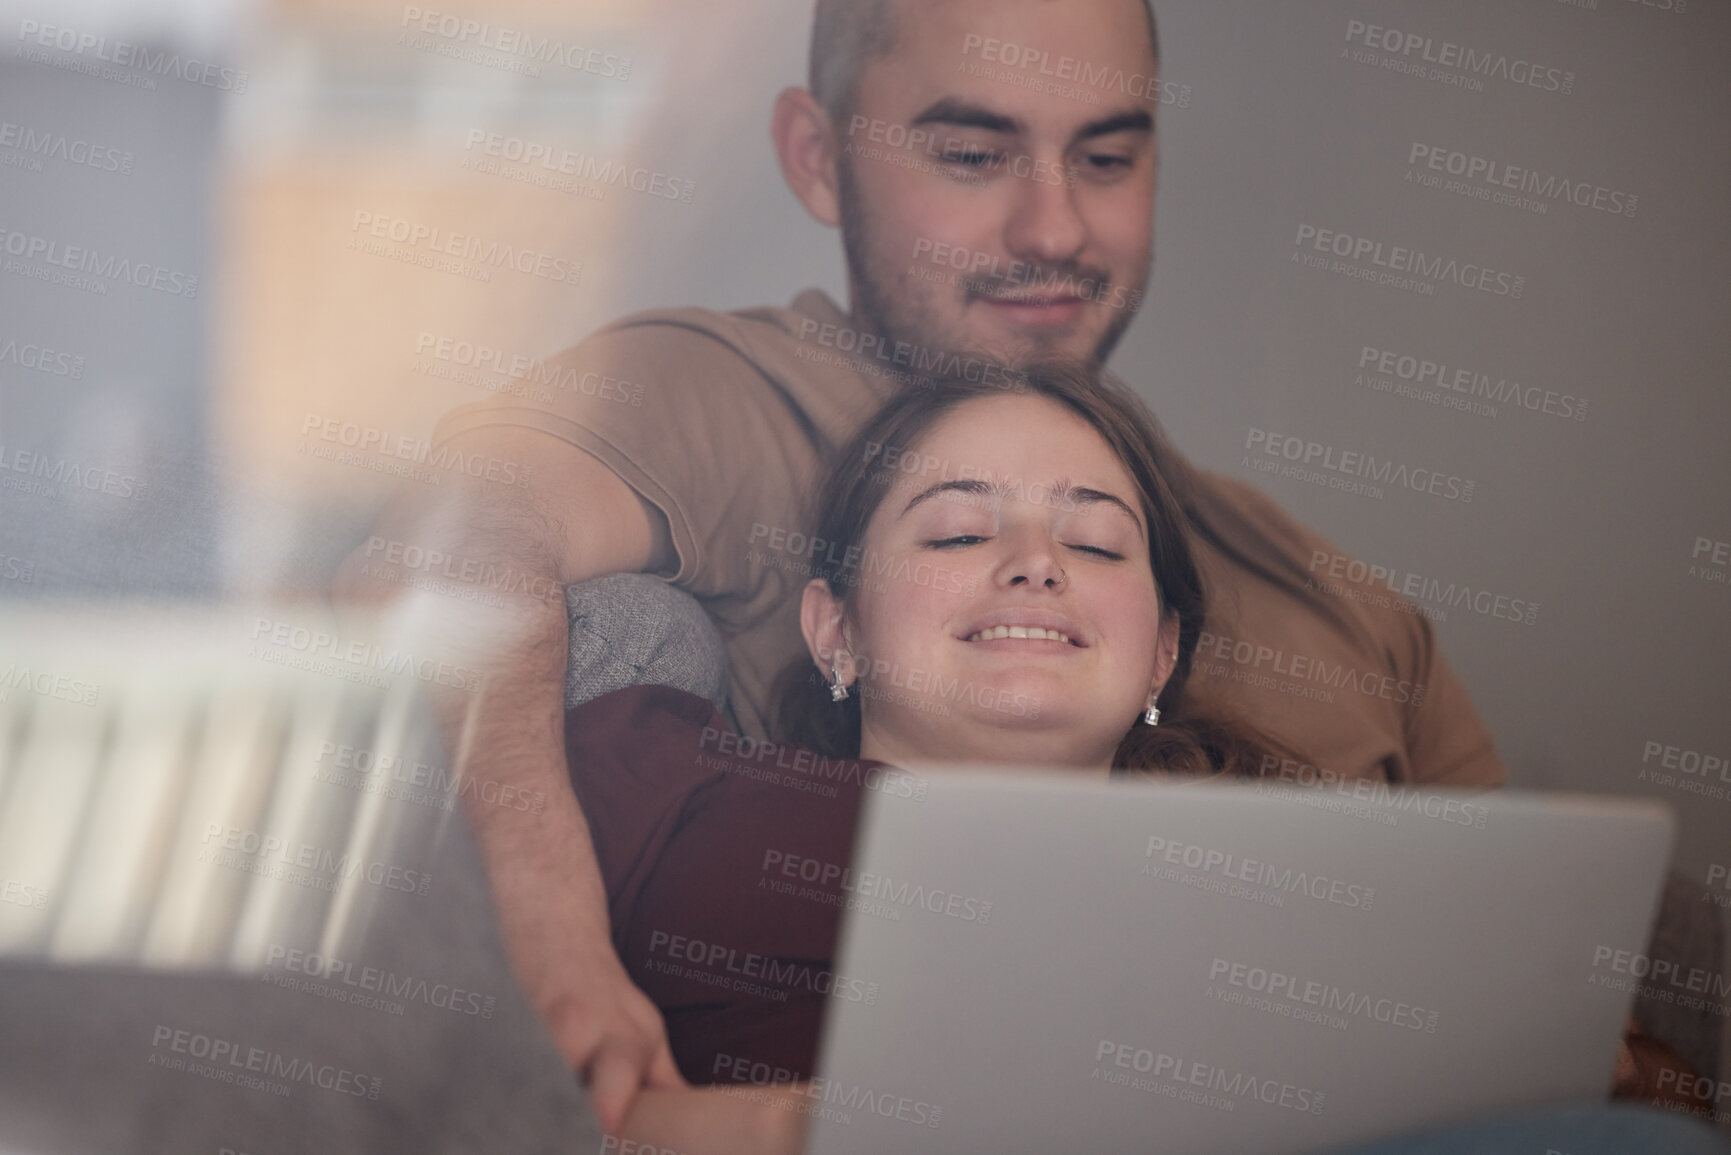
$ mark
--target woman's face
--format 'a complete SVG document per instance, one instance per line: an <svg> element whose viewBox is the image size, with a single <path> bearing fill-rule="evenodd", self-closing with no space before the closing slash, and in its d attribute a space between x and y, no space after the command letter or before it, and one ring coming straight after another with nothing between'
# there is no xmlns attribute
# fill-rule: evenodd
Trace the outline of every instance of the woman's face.
<svg viewBox="0 0 1731 1155"><path fill-rule="evenodd" d="M805 611L808 641L826 673L835 664L862 697L862 756L890 761L973 760L1107 767L1118 742L1171 671L1177 647L1177 620L1162 624L1138 489L1108 445L1086 422L1058 403L1036 395L1009 394L966 402L932 428L916 447L884 447L885 461L897 468L862 542L861 579L852 616L817 582L807 592Z"/></svg>

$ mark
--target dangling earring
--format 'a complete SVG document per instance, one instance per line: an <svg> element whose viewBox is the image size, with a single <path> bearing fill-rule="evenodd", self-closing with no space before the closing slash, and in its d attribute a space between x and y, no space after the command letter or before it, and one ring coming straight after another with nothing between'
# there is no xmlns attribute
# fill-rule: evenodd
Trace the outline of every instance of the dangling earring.
<svg viewBox="0 0 1731 1155"><path fill-rule="evenodd" d="M833 702L841 702L849 697L849 687L843 682L839 667L832 667L832 684L830 688Z"/></svg>
<svg viewBox="0 0 1731 1155"><path fill-rule="evenodd" d="M1145 712L1142 717L1142 721L1149 726L1158 726L1161 712L1157 705L1157 693L1150 693Z"/></svg>

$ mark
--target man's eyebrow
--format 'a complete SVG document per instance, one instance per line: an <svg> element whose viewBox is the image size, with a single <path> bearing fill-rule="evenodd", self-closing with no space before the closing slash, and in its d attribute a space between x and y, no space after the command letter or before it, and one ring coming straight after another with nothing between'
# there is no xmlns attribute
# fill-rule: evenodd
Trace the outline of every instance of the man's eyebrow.
<svg viewBox="0 0 1731 1155"><path fill-rule="evenodd" d="M956 127L977 128L999 133L1012 134L1020 132L1023 126L1018 120L978 105L973 105L952 97L944 97L935 102L911 121L909 126L916 127L931 124L942 124Z"/></svg>
<svg viewBox="0 0 1731 1155"><path fill-rule="evenodd" d="M1154 117L1145 110L1131 110L1110 115L1083 125L1074 136L1077 141L1086 140L1121 132L1153 133L1155 126Z"/></svg>
<svg viewBox="0 0 1731 1155"><path fill-rule="evenodd" d="M1002 134L1013 135L1022 132L1025 126L1016 118L952 97L944 97L936 101L910 122L910 127L939 124L960 128L974 128ZM1123 132L1151 134L1155 131L1155 119L1147 110L1133 109L1112 114L1081 125L1072 138L1076 143Z"/></svg>

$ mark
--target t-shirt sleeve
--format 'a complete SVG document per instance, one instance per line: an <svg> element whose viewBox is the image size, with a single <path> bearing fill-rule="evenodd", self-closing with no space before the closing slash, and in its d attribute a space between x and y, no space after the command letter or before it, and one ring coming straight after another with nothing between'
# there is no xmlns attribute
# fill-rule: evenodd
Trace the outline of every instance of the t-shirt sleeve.
<svg viewBox="0 0 1731 1155"><path fill-rule="evenodd" d="M1419 703L1398 705L1408 782L1435 788L1491 788L1503 784L1507 774L1490 736L1466 689L1441 652L1431 624L1415 607L1391 608L1398 597L1371 582L1331 578L1329 584L1354 588L1365 596L1336 596L1320 591L1317 581L1306 581L1317 559L1345 556L1339 548L1286 513L1273 499L1251 486L1211 473L1200 474L1203 516L1242 551L1261 560L1287 588L1293 610L1336 620L1341 643L1377 658L1397 684L1423 690Z"/></svg>
<svg viewBox="0 0 1731 1155"><path fill-rule="evenodd" d="M779 389L733 346L704 329L665 317L616 323L533 369L524 396L502 395L452 411L437 425L435 443L487 425L539 428L598 459L666 516L678 560L677 573L663 575L700 598L756 603L785 591L764 589L766 583L787 581L779 569L750 563L751 548L779 528L782 533L802 528L806 514L800 497L813 470L813 447L793 407Z"/></svg>
<svg viewBox="0 0 1731 1155"><path fill-rule="evenodd" d="M1438 648L1430 622L1411 614L1420 637L1413 642L1413 681L1426 687L1424 702L1408 715L1407 748L1413 783L1436 788L1495 788L1506 781L1506 771L1490 735L1462 683Z"/></svg>

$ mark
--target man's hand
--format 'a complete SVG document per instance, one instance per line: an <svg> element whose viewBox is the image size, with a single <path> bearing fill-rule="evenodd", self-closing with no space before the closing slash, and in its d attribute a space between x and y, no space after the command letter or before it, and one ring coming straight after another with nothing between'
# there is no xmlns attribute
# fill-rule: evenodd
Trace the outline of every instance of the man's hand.
<svg viewBox="0 0 1731 1155"><path fill-rule="evenodd" d="M641 1090L675 1090L688 1088L673 1062L661 1013L631 981L611 951L574 970L571 982L559 984L563 989L545 992L547 1002L538 1008L566 1062L587 1082L595 1112L605 1131L617 1132Z"/></svg>
<svg viewBox="0 0 1731 1155"><path fill-rule="evenodd" d="M1689 1062L1669 1046L1642 1032L1631 1015L1626 1022L1625 1035L1619 1049L1611 1097L1649 1103L1659 1106L1683 1110L1699 1109L1700 1104L1684 1094L1682 1088L1693 1084L1697 1076Z"/></svg>
<svg viewBox="0 0 1731 1155"><path fill-rule="evenodd" d="M596 1113L605 1128L616 1131L641 1087L684 1088L672 1058L661 1013L633 982L613 949L606 897L586 823L567 781L546 787L546 807L539 815L501 808L470 807L485 852L501 933L517 979L552 1036L562 1058L588 1084Z"/></svg>
<svg viewBox="0 0 1731 1155"><path fill-rule="evenodd" d="M687 1155L799 1155L804 1146L806 1116L797 1109L804 1101L803 1084L766 1086L709 1087L668 1091L647 1090L639 1096L621 1127L608 1133L647 1147Z"/></svg>

